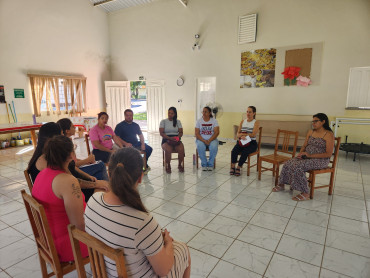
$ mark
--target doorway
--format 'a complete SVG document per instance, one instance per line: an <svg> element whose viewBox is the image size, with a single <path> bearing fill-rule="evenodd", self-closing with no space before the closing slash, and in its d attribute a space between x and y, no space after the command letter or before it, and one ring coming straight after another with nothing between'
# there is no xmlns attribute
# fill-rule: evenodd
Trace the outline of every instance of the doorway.
<svg viewBox="0 0 370 278"><path fill-rule="evenodd" d="M139 125L142 131L147 131L148 129L147 118L147 98L146 81L130 81L131 104L131 109L133 110L134 116L133 118L135 122Z"/></svg>

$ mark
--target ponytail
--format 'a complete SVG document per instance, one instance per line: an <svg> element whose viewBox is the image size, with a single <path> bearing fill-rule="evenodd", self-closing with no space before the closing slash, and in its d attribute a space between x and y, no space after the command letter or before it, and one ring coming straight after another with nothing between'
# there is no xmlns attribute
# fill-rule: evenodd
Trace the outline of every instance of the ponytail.
<svg viewBox="0 0 370 278"><path fill-rule="evenodd" d="M112 191L120 200L124 204L128 206L138 210L146 213L148 212L141 200L139 192L135 186L142 174L143 165L143 161L139 151L133 148L122 148L113 153L110 159L108 168L110 179L110 183Z"/></svg>

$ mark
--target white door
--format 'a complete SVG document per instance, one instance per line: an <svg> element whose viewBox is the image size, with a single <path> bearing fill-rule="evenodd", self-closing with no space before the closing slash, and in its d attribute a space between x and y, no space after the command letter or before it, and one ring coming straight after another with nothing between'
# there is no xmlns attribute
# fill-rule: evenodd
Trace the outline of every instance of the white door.
<svg viewBox="0 0 370 278"><path fill-rule="evenodd" d="M196 115L195 113L196 118L195 121L202 117L202 111L204 107L205 107L207 103L212 103L216 101L215 96L216 98L216 77L200 77L202 78L197 78L196 107Z"/></svg>
<svg viewBox="0 0 370 278"><path fill-rule="evenodd" d="M106 110L109 116L108 125L114 130L117 124L124 120L124 110L131 108L130 85L130 81L105 81Z"/></svg>
<svg viewBox="0 0 370 278"><path fill-rule="evenodd" d="M148 132L159 132L159 125L161 120L165 118L165 99L164 80L150 80L146 82L147 94L147 116Z"/></svg>

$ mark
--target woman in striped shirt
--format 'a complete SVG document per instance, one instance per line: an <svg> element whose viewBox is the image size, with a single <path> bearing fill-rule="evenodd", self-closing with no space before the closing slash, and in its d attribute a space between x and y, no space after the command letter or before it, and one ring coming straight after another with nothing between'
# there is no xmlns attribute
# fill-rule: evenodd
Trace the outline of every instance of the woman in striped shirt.
<svg viewBox="0 0 370 278"><path fill-rule="evenodd" d="M248 155L256 151L257 149L256 135L257 135L259 128L259 121L255 120L256 112L256 108L253 106L249 106L246 113L247 117L245 120L241 121L237 134L238 140L231 153L231 164L230 175L240 176L242 166L247 161ZM236 168L234 167L238 161L238 165ZM239 162L238 159L238 155L240 155Z"/></svg>
<svg viewBox="0 0 370 278"><path fill-rule="evenodd" d="M124 253L127 272L129 277L156 277L160 276L175 277L190 277L190 254L187 246L183 243L174 241L167 230L162 231L155 219L148 212L142 202L137 188L143 177L143 161L139 152L133 148L124 148L112 153L109 164L109 172L111 191L95 193L90 199L85 210L85 231L112 247L124 249ZM117 277L115 263L106 257L105 261L108 277Z"/></svg>

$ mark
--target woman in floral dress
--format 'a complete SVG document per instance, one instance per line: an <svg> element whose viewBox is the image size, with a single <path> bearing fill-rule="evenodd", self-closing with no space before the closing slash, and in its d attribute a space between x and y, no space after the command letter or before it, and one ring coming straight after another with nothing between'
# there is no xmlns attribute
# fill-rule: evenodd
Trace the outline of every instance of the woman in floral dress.
<svg viewBox="0 0 370 278"><path fill-rule="evenodd" d="M298 201L308 200L310 190L306 176L306 172L310 170L322 169L328 166L334 147L334 135L329 125L329 121L327 115L323 113L314 114L312 124L313 130L310 130L307 134L305 142L298 155L285 163L283 167L279 178L279 182L277 186L273 188L273 192L284 190L284 185L287 184L291 186L292 189L302 192L293 198L293 200Z"/></svg>

